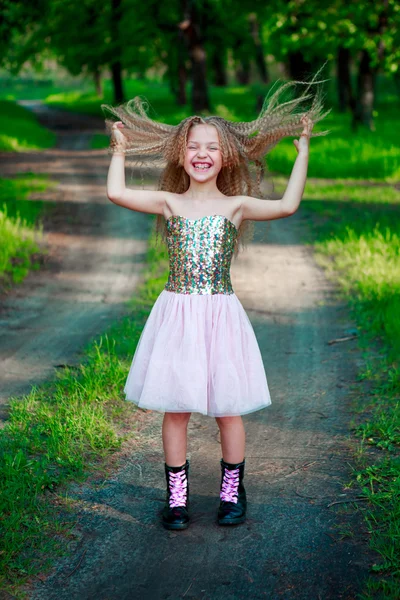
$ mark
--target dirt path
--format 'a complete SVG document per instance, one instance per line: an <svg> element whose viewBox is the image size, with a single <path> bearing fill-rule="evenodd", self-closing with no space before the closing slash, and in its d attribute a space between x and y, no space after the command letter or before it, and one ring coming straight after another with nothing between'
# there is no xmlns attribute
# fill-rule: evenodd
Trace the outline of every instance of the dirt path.
<svg viewBox="0 0 400 600"><path fill-rule="evenodd" d="M313 259L311 252L299 243L303 225L300 211L290 218L271 222L267 239L262 234L266 226L258 224L254 243L232 268L234 288L251 318L262 350L273 402L267 409L244 417L247 431L247 466L245 480L249 498L248 522L236 528L221 528L214 522L218 504L220 447L214 419L193 414L190 424L191 496L192 525L184 532L168 532L158 523L165 493L162 449L160 435L162 414L141 412L138 444L122 455L120 469L104 481L72 486L69 493L81 506L70 557L61 560L45 582L37 584L29 596L34 600L142 600L181 599L234 600L243 598L277 600L353 600L368 572L360 515L346 513L343 504L328 505L332 502L354 497L355 491L343 488L349 480L352 452L348 426L350 415L350 387L355 379L359 354L354 341L329 345L329 340L342 336L351 325L346 308L336 300L335 291ZM360 532L354 539L343 535L350 525Z"/></svg>
<svg viewBox="0 0 400 600"><path fill-rule="evenodd" d="M17 153L1 153L1 176L7 176L26 171L50 174L58 183L57 188L36 197L58 203L55 211L46 216L44 231L51 251L41 272L33 272L7 295L0 298L0 401L2 417L7 415L7 403L10 396L27 393L33 384L37 384L54 375L55 369L79 362L79 353L88 340L102 332L117 316L128 312L126 302L133 294L145 256L146 242L149 231L149 218L145 215L137 214L114 205L105 196L105 186L109 158L104 151L87 150L92 134L97 131L104 132L103 121L52 109L33 103L31 107L45 126L57 131L57 148L43 152Z"/></svg>

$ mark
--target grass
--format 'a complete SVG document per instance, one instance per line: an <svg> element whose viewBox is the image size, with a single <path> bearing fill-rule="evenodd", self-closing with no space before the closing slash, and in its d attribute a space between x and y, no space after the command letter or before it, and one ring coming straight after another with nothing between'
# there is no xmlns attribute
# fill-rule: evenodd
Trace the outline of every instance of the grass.
<svg viewBox="0 0 400 600"><path fill-rule="evenodd" d="M124 442L133 435L135 405L123 400L123 386L133 353L150 310L166 279L167 267L165 247L156 245L154 234L150 240L147 258L146 278L131 303L132 314L121 319L84 349L85 355L82 364L75 368L69 367L57 373L55 381L36 387L22 399L11 398L9 417L0 433L0 587L20 598L18 588L50 567L57 556L66 555L68 541L73 535L73 505L64 486L69 481L84 481L89 474L99 472L106 467L108 457L119 449ZM129 435L123 432L129 423Z"/></svg>
<svg viewBox="0 0 400 600"><path fill-rule="evenodd" d="M47 252L41 243L43 238L42 226L39 220L44 211L51 208L52 204L29 200L30 192L40 192L46 190L51 184L47 176L30 173L22 173L11 179L0 178L0 285L2 290L8 289L14 284L19 283L25 278L29 271L40 268L41 259ZM2 99L0 103L0 151L11 152L20 152L45 149L53 146L55 142L55 134L40 125L33 113L12 101Z"/></svg>
<svg viewBox="0 0 400 600"><path fill-rule="evenodd" d="M385 347L389 360L397 360L400 356L400 243L400 192L394 188L384 187L372 187L365 193L362 188L350 187L356 201L349 202L346 198L348 193L343 186L339 185L336 200L334 186L330 185L329 199L317 200L318 188L322 188L321 199L327 192L326 186L307 184L302 205L306 215L314 215L312 236L317 255L317 259L337 281L356 314L359 325L372 340L378 339ZM373 194L380 197L377 203L373 203ZM366 197L362 203L362 194Z"/></svg>
<svg viewBox="0 0 400 600"><path fill-rule="evenodd" d="M80 90L89 90L93 87L88 79L82 78L78 79L69 77L65 74L56 82L52 79L48 77L41 77L37 72L32 76L10 76L6 70L2 69L0 72L0 99L15 102L19 100L42 100L49 95L74 87L79 87Z"/></svg>
<svg viewBox="0 0 400 600"><path fill-rule="evenodd" d="M372 566L372 572L361 598L367 600L378 598L394 600L400 597L400 336L400 196L398 189L382 185L370 187L329 183L308 182L300 210L308 227L306 239L314 245L316 261L326 270L327 276L335 281L349 305L351 314L357 325L360 346L364 354L364 366L360 368L359 379L364 382L364 394L359 398L353 429L360 442L357 467L353 483L360 488L359 495L368 498L368 509L364 511L371 547L382 559Z"/></svg>
<svg viewBox="0 0 400 600"><path fill-rule="evenodd" d="M27 172L19 174L13 178L0 178L0 289L5 290L22 281L30 271L40 268L42 258L47 253L42 243L43 237L42 225L40 219L45 211L52 208L52 204L28 199L31 193L44 191L52 185L47 176ZM12 101L2 99L0 103L0 151L13 152L20 152L45 149L54 145L56 135L40 125L33 113Z"/></svg>
<svg viewBox="0 0 400 600"><path fill-rule="evenodd" d="M18 214L22 214L27 223L31 225L35 223L38 217L42 213L44 203L40 201L32 201L29 198L32 193L38 193L46 191L49 187L56 184L49 180L49 176L42 174L37 174L29 172L19 174L12 178L0 178L0 203L7 206L7 212L10 217L16 217Z"/></svg>
<svg viewBox="0 0 400 600"><path fill-rule="evenodd" d="M56 137L54 133L41 126L32 112L11 101L4 100L0 100L0 151L13 151L18 152L32 150L39 150L51 147L55 144Z"/></svg>
<svg viewBox="0 0 400 600"><path fill-rule="evenodd" d="M20 283L25 278L29 271L40 268L42 258L46 255L47 251L43 243L43 226L41 218L45 211L51 209L55 204L29 200L30 194L34 192L42 192L52 185L47 176L30 173L23 173L12 179L0 179L0 285L2 289L9 289L13 284Z"/></svg>

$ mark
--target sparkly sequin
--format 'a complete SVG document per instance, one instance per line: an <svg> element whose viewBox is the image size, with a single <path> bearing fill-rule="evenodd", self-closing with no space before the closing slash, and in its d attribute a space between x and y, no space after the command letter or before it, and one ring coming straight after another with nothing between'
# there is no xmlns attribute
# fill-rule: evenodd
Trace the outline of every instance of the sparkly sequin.
<svg viewBox="0 0 400 600"><path fill-rule="evenodd" d="M196 219L191 219L177 215L172 215L166 221L170 273L164 289L173 292L187 294L233 294L230 276L230 267L236 239L238 232L235 226L227 217L220 215L211 215Z"/></svg>

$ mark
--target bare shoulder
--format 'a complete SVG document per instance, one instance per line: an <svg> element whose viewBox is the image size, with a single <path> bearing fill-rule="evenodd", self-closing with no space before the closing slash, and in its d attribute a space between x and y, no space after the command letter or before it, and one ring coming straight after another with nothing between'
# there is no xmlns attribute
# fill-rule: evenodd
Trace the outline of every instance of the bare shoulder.
<svg viewBox="0 0 400 600"><path fill-rule="evenodd" d="M163 214L166 219L175 214L179 214L181 209L182 201L182 194L171 192L164 192L165 196L165 202L164 207Z"/></svg>

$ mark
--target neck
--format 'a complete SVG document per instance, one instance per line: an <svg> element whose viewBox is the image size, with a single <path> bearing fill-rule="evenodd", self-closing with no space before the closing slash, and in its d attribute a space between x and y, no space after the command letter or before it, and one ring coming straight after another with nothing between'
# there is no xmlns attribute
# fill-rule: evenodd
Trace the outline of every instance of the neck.
<svg viewBox="0 0 400 600"><path fill-rule="evenodd" d="M201 183L195 181L191 178L189 188L184 194L194 200L202 201L206 201L212 198L218 197L222 195L218 189L216 185L216 180L214 179L207 182Z"/></svg>

